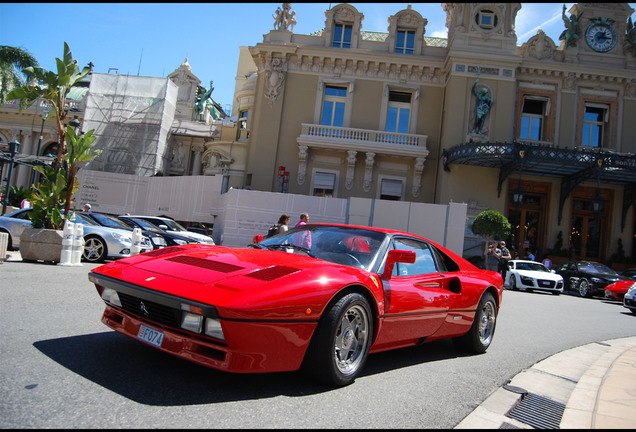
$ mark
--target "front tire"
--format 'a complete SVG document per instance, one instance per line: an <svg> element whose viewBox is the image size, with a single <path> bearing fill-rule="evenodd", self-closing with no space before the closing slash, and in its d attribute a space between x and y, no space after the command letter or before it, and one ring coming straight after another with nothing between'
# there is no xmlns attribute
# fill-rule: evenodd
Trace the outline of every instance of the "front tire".
<svg viewBox="0 0 636 432"><path fill-rule="evenodd" d="M578 288L578 292L581 297L589 297L590 293L589 287L589 283L586 279L582 279L579 281Z"/></svg>
<svg viewBox="0 0 636 432"><path fill-rule="evenodd" d="M107 249L106 245L104 241L98 237L94 236L85 237L85 244L83 253L82 257L89 262L102 262L105 260L107 253Z"/></svg>
<svg viewBox="0 0 636 432"><path fill-rule="evenodd" d="M514 290L513 291L517 290L516 280L516 276L515 275L511 275L509 284L510 290Z"/></svg>
<svg viewBox="0 0 636 432"><path fill-rule="evenodd" d="M472 326L466 335L452 339L456 346L462 350L473 353L480 354L486 352L492 341L496 325L497 313L496 301L492 293L486 292L482 297L477 308Z"/></svg>
<svg viewBox="0 0 636 432"><path fill-rule="evenodd" d="M354 293L343 296L326 314L320 321L305 357L303 367L304 371L320 381L329 385L344 386L351 384L359 374L367 359L373 333L373 324L371 310L368 302L364 296L358 293Z"/></svg>

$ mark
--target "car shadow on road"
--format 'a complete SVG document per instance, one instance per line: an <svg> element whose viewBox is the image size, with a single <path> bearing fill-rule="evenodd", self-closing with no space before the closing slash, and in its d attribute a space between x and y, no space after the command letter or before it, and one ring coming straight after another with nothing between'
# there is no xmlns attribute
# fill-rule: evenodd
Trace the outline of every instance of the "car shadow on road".
<svg viewBox="0 0 636 432"><path fill-rule="evenodd" d="M172 406L204 404L267 398L279 396L298 397L330 391L338 388L317 384L298 372L243 374L228 373L201 366L159 351L115 332L105 332L38 341L32 345L52 360L71 371L109 390L138 403L156 406ZM421 363L463 356L449 341L437 341L418 347L413 347L370 355L360 377L372 375Z"/></svg>

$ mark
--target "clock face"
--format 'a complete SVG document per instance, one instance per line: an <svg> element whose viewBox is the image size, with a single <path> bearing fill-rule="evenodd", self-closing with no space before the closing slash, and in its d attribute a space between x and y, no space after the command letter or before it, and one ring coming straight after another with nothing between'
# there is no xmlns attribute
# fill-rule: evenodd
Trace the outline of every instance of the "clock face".
<svg viewBox="0 0 636 432"><path fill-rule="evenodd" d="M617 36L616 32L612 27L598 24L594 24L589 26L586 31L585 36L586 41L592 49L598 52L607 52L614 48L617 42Z"/></svg>

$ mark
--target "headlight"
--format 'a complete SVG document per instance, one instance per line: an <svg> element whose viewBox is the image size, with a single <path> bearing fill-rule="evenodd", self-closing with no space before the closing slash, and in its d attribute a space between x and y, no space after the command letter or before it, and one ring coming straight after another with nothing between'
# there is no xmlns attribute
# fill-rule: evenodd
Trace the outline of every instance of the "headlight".
<svg viewBox="0 0 636 432"><path fill-rule="evenodd" d="M225 340L220 320L211 318L206 318L205 325L205 334L218 339Z"/></svg>
<svg viewBox="0 0 636 432"><path fill-rule="evenodd" d="M609 284L609 282L607 282L601 279L594 277L593 276L590 280L592 283L597 284Z"/></svg>
<svg viewBox="0 0 636 432"><path fill-rule="evenodd" d="M103 300L107 302L108 303L121 307L122 305L120 299L119 299L117 291L114 290L110 288L104 288L104 289L101 296Z"/></svg>
<svg viewBox="0 0 636 432"><path fill-rule="evenodd" d="M189 243L185 240L179 239L174 239L174 242L179 245L185 245Z"/></svg>
<svg viewBox="0 0 636 432"><path fill-rule="evenodd" d="M521 275L520 276L521 282L525 285L534 285L534 280L533 278Z"/></svg>
<svg viewBox="0 0 636 432"><path fill-rule="evenodd" d="M155 236L157 237L151 237L151 240L153 244L157 245L161 245L165 246L166 244L166 242L164 238L160 236Z"/></svg>
<svg viewBox="0 0 636 432"><path fill-rule="evenodd" d="M132 242L132 238L129 236L123 235L119 233L113 232L112 231L112 236L118 241L124 243L130 243Z"/></svg>
<svg viewBox="0 0 636 432"><path fill-rule="evenodd" d="M203 316L187 312L184 311L181 326L181 328L199 334L201 333L203 320Z"/></svg>

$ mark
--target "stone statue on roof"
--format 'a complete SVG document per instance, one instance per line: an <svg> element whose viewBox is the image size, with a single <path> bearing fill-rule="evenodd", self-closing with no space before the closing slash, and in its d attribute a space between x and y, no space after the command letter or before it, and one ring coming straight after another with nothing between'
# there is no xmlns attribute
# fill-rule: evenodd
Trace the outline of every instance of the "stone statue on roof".
<svg viewBox="0 0 636 432"><path fill-rule="evenodd" d="M291 30L293 33L293 27L297 22L295 18L296 11L290 11L291 7L291 3L283 3L283 10L279 6L276 10L276 14L271 16L275 19L274 26L274 30L283 30L287 31L291 25Z"/></svg>
<svg viewBox="0 0 636 432"><path fill-rule="evenodd" d="M631 52L632 56L636 57L636 27L633 23L631 16L630 16L627 22L625 39L624 42L624 48L626 52Z"/></svg>
<svg viewBox="0 0 636 432"><path fill-rule="evenodd" d="M580 27L579 23L583 13L581 13L577 16L576 14L571 14L570 18L567 17L565 13L566 9L565 3L563 6L562 17L566 28L559 37L559 40L564 40L564 48L566 49L571 46L575 47L577 43L580 38Z"/></svg>

